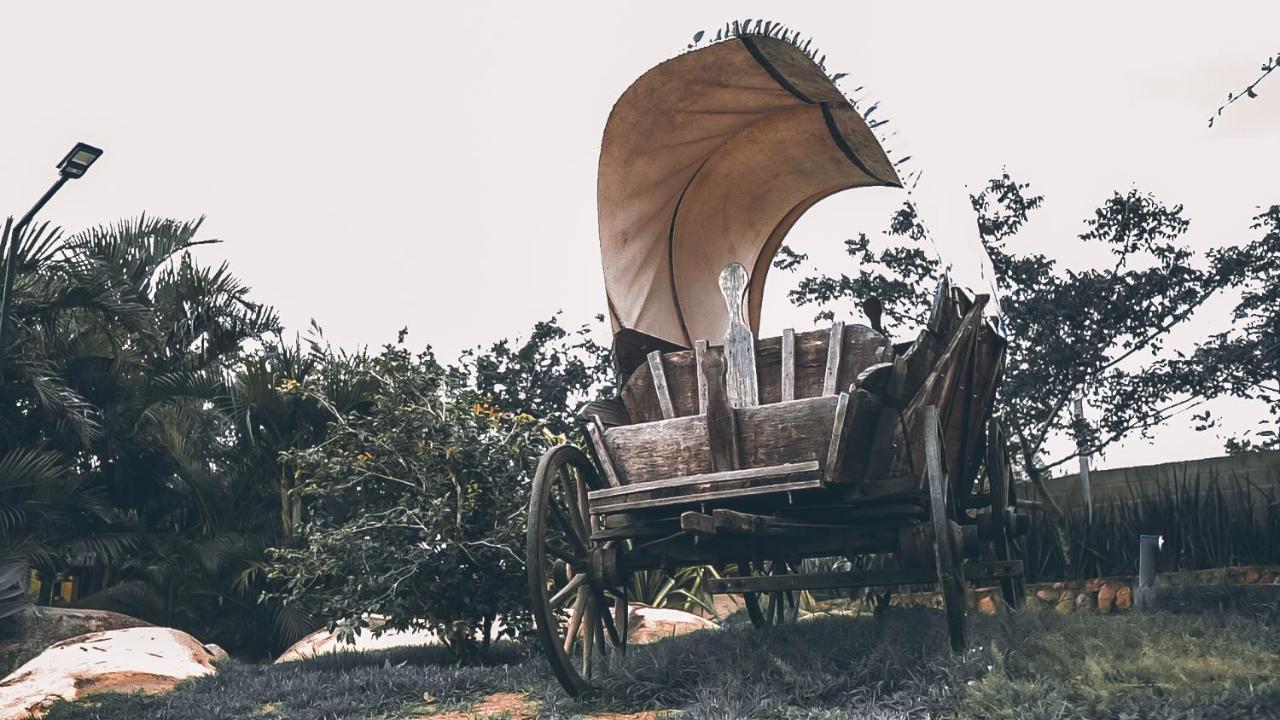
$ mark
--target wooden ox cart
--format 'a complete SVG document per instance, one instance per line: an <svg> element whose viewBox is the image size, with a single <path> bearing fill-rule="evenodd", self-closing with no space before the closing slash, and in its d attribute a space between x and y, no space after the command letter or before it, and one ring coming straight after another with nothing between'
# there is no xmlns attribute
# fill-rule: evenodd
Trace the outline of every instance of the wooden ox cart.
<svg viewBox="0 0 1280 720"><path fill-rule="evenodd" d="M809 56L784 38L743 34L670 60L643 75L616 103L604 133L599 173L601 245L621 390L617 400L589 404L582 411L584 451L567 444L545 453L534 477L528 524L528 571L532 607L542 645L559 680L570 693L580 693L627 643L627 577L636 571L710 565L722 570L710 583L712 592L739 593L754 625L766 626L796 619L799 593L815 590L933 584L940 588L952 648L964 647L965 582L999 583L1010 607L1020 604L1022 563L1012 557L1013 539L1025 521L1014 511L1008 462L999 425L990 418L1006 341L984 311L990 298L940 284L927 325L914 341L895 343L882 331L875 302L867 303L869 325L836 322L829 328L756 339L764 276L783 237L806 208L835 191L864 186L900 187L894 168L860 116ZM885 569L804 573L803 559L891 555Z"/></svg>

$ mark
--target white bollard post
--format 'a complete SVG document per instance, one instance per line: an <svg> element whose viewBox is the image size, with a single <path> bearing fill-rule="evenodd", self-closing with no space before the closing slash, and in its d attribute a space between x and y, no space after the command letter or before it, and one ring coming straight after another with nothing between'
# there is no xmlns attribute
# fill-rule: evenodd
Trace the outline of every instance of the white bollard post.
<svg viewBox="0 0 1280 720"><path fill-rule="evenodd" d="M1145 535L1140 536L1139 576L1137 589L1134 600L1136 609L1153 609L1156 604L1156 554L1162 545L1164 539L1159 535Z"/></svg>

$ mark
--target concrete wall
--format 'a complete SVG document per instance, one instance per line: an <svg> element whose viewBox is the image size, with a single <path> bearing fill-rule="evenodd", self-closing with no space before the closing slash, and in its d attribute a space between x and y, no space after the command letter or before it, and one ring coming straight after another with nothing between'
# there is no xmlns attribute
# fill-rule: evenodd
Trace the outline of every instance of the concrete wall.
<svg viewBox="0 0 1280 720"><path fill-rule="evenodd" d="M1261 451L1251 453L1153 465L1109 469L1089 472L1095 505L1126 499L1143 489L1153 493L1159 484L1169 486L1185 479L1192 480L1199 474L1202 483L1215 478L1223 490L1254 485L1263 493L1270 492L1280 499L1280 451ZM1063 509L1079 506L1082 502L1078 473L1046 480L1048 488ZM1036 497L1034 492L1020 491L1020 497Z"/></svg>

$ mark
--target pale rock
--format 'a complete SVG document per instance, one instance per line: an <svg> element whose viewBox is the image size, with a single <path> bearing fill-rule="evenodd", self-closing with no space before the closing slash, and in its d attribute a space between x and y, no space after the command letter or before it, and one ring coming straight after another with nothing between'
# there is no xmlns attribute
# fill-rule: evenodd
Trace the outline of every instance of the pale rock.
<svg viewBox="0 0 1280 720"><path fill-rule="evenodd" d="M720 627L715 623L691 613L673 609L648 607L639 605L631 605L628 617L628 644L643 644L700 630L713 630Z"/></svg>
<svg viewBox="0 0 1280 720"><path fill-rule="evenodd" d="M140 627L91 633L56 643L0 681L0 720L18 720L30 713L39 715L57 698L73 700L95 693L108 692L126 693L135 692L158 693L170 690L180 681L214 673L214 654L193 637L181 631L168 628Z"/></svg>

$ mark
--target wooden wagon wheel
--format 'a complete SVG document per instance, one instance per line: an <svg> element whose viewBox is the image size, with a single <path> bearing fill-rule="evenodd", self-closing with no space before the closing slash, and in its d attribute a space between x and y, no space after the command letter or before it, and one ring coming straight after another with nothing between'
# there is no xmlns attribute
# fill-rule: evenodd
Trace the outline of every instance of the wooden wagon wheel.
<svg viewBox="0 0 1280 720"><path fill-rule="evenodd" d="M604 486L590 460L575 447L564 445L545 452L534 475L527 527L527 568L532 612L541 645L559 682L570 695L579 695L592 689L592 682L625 650L628 611L624 589L605 586L599 562L593 563L593 550L598 561L601 549L590 540L587 492Z"/></svg>
<svg viewBox="0 0 1280 720"><path fill-rule="evenodd" d="M934 542L935 561L951 647L956 652L962 652L966 646L965 631L966 615L964 582L951 540L949 496L947 478L943 470L941 428L937 408L931 405L924 408L924 421L926 466L930 496L930 516Z"/></svg>
<svg viewBox="0 0 1280 720"><path fill-rule="evenodd" d="M994 553L997 560L1012 560L1019 554L1014 529L1010 523L1010 510L1015 506L1016 498L1012 484L1005 435L997 419L993 418L988 423L986 462L991 499L990 503ZM1021 607L1025 598L1025 579L1021 577L1000 579L1003 598L1007 607L1015 610Z"/></svg>
<svg viewBox="0 0 1280 720"><path fill-rule="evenodd" d="M753 627L760 628L793 623L799 619L799 595L794 591L772 591L770 592L744 593L744 604ZM794 573L796 569L791 564L784 561L766 561L756 563L752 574L768 576L790 574ZM747 562L741 562L740 568L751 566Z"/></svg>

